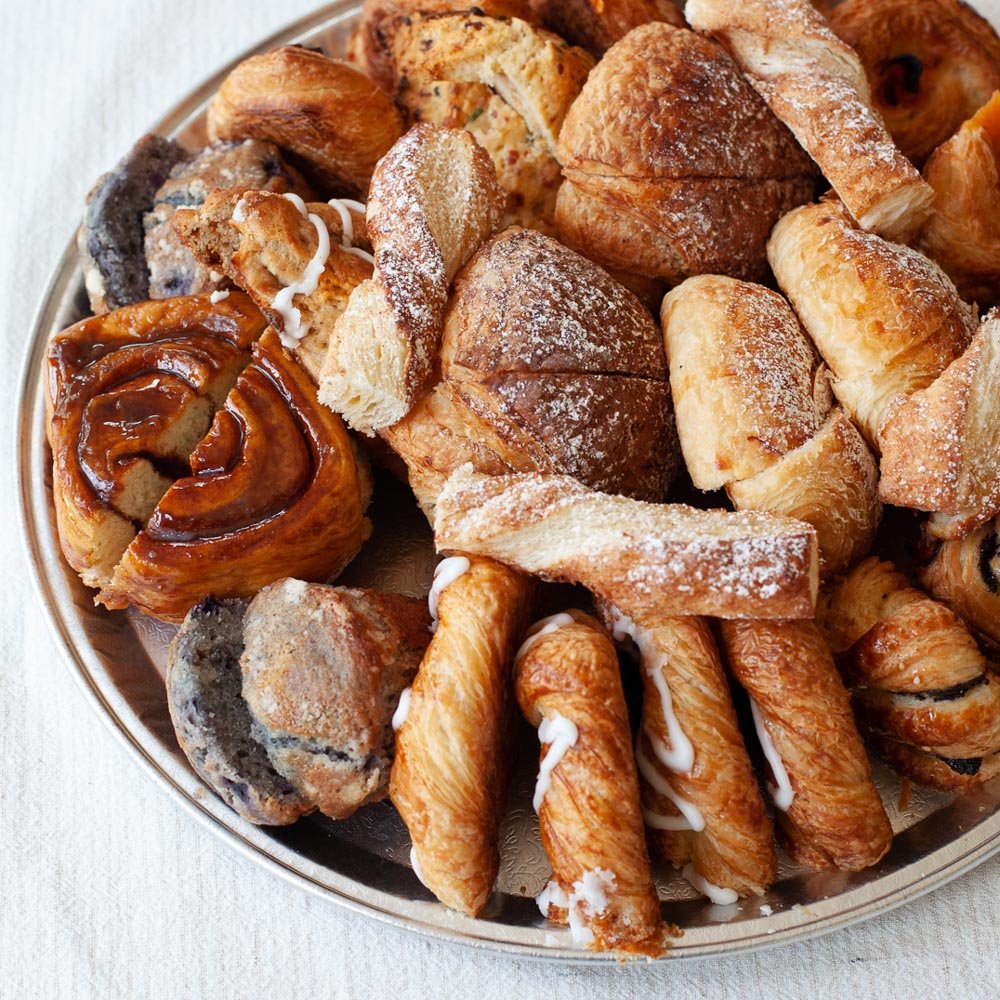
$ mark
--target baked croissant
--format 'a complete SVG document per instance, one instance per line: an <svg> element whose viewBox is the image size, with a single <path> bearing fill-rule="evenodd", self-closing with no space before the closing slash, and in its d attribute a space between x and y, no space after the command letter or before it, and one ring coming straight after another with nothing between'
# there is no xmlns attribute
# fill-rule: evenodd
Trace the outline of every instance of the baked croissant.
<svg viewBox="0 0 1000 1000"><path fill-rule="evenodd" d="M511 668L517 644L529 618L533 596L533 583L518 573L488 559L456 557L440 564L429 601L437 626L410 690L404 694L392 725L397 729L396 754L390 778L390 797L406 825L413 844L411 858L416 875L444 904L472 916L479 915L492 890L499 867L498 831L507 791L511 756L508 744L512 721Z"/></svg>
<svg viewBox="0 0 1000 1000"><path fill-rule="evenodd" d="M870 550L882 511L877 497L878 469L862 437L839 408L831 410L825 370L817 365L815 354L794 313L781 296L762 287L726 277L705 275L688 279L665 297L661 313L682 450L694 486L708 490L724 486L738 509L760 509L796 517L813 525L817 531L824 576L841 572Z"/></svg>
<svg viewBox="0 0 1000 1000"><path fill-rule="evenodd" d="M60 543L67 560L89 587L104 587L137 531L136 524L147 520L173 480L186 470L190 454L209 428L213 414L248 361L251 346L264 330L265 320L247 296L237 293L214 305L208 296L182 297L130 306L82 321L53 336L47 349L49 429L53 458L53 496Z"/></svg>
<svg viewBox="0 0 1000 1000"><path fill-rule="evenodd" d="M890 563L871 557L823 594L816 621L839 662L863 728L877 750L899 771L921 783L945 790L982 782L1000 771L1000 685L964 624L952 611L909 585L909 580Z"/></svg>
<svg viewBox="0 0 1000 1000"><path fill-rule="evenodd" d="M609 3L604 0L533 0L533 7L545 26L568 40L571 44L579 46L599 57L609 48L636 27L650 22L661 21L680 27L684 26L683 15L671 0L619 0Z"/></svg>
<svg viewBox="0 0 1000 1000"><path fill-rule="evenodd" d="M816 534L806 523L760 512L704 511L678 504L651 504L590 490L569 476L537 474L482 476L466 466L453 473L440 495L435 516L435 543L439 551L472 553L493 558L545 579L584 585L600 599L636 620L682 614L739 618L807 618L813 615L818 578Z"/></svg>
<svg viewBox="0 0 1000 1000"><path fill-rule="evenodd" d="M616 640L633 639L640 653L643 690L642 715L635 747L647 834L664 858L678 868L690 864L684 873L715 902L735 902L739 896L763 893L774 881L777 867L772 830L740 731L727 682L710 629L705 619L668 617L634 621L610 607L603 616Z"/></svg>
<svg viewBox="0 0 1000 1000"><path fill-rule="evenodd" d="M366 214L367 229L374 251L374 276L354 289L332 332L320 383L320 399L365 434L403 419L429 384L434 374L449 288L458 271L500 223L501 198L492 164L473 138L463 131L419 124L408 132L379 163L372 180Z"/></svg>
<svg viewBox="0 0 1000 1000"><path fill-rule="evenodd" d="M663 952L671 929L663 925L644 838L636 771L632 755L628 717L614 645L596 620L576 610L540 622L528 636L518 654L515 670L517 700L525 717L538 730L541 746L540 767L534 800L543 845L554 873L537 901L548 920L569 925L574 942L597 949L657 955Z"/></svg>
<svg viewBox="0 0 1000 1000"><path fill-rule="evenodd" d="M811 868L836 868L858 871L871 866L883 857L891 845L893 832L871 775L868 759L851 711L850 699L821 634L812 622L729 622L719 623L729 670L749 695L757 734L771 773L771 791L782 843L793 860Z"/></svg>
<svg viewBox="0 0 1000 1000"><path fill-rule="evenodd" d="M915 236L926 220L935 193L896 146L871 102L871 96L863 67L857 53L836 36L809 0L747 0L737 5L724 0L686 0L685 15L692 27L710 33L724 44L777 117L788 126L805 150L811 155L860 227L901 243Z"/></svg>

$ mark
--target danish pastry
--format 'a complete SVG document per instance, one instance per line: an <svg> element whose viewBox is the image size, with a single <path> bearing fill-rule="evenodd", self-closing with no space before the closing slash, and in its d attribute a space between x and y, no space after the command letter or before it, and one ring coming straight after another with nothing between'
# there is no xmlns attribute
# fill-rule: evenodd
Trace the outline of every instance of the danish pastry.
<svg viewBox="0 0 1000 1000"><path fill-rule="evenodd" d="M571 44L582 47L599 57L615 43L625 37L632 29L650 22L661 21L680 27L686 26L682 14L671 0L624 0L608 3L603 0L534 0L533 6L538 16L546 27L568 40Z"/></svg>
<svg viewBox="0 0 1000 1000"><path fill-rule="evenodd" d="M891 846L893 832L871 775L868 759L851 711L850 699L820 632L812 622L726 622L719 623L728 667L750 697L755 729L771 774L770 788L782 842L792 859L811 868L835 867L857 872L878 862Z"/></svg>
<svg viewBox="0 0 1000 1000"><path fill-rule="evenodd" d="M515 675L517 699L527 721L537 728L542 749L534 801L542 842L554 873L537 901L548 920L568 925L575 943L597 949L657 955L663 952L671 929L663 925L644 838L635 765L632 756L629 723L614 646L598 622L576 609L540 623L529 634L517 656Z"/></svg>

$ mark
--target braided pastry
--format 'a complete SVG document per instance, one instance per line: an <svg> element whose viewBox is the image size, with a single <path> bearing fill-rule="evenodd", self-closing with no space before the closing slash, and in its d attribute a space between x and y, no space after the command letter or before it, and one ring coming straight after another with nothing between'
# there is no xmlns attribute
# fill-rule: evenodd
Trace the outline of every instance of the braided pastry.
<svg viewBox="0 0 1000 1000"><path fill-rule="evenodd" d="M952 611L909 585L907 578L890 563L870 557L824 594L816 620L839 661L860 721L876 747L906 776L945 790L982 781L996 772L1000 748L1000 685L964 624Z"/></svg>
<svg viewBox="0 0 1000 1000"><path fill-rule="evenodd" d="M856 871L872 866L885 855L892 843L892 830L871 775L868 759L851 711L850 699L819 629L811 622L720 622L720 628L727 661L732 674L750 696L755 727L774 782L770 787L782 843L794 861L812 868L837 868Z"/></svg>
<svg viewBox="0 0 1000 1000"><path fill-rule="evenodd" d="M542 752L534 803L538 815L542 843L553 869L553 877L537 900L543 913L550 920L569 925L574 942L601 950L609 949L655 955L663 951L669 929L661 923L659 902L653 882L644 837L628 718L614 645L596 620L575 610L537 623L517 654L515 673L516 698L526 719L538 729Z"/></svg>

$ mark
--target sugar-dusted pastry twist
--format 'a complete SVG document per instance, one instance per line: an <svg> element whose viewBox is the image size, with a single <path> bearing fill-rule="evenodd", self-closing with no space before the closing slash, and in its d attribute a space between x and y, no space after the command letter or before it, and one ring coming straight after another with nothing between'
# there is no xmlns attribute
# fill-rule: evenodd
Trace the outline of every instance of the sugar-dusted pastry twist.
<svg viewBox="0 0 1000 1000"><path fill-rule="evenodd" d="M775 879L777 863L772 831L739 728L728 685L708 622L698 617L668 617L634 620L608 607L603 616L616 640L631 639L639 651L643 689L642 716L635 747L647 834L664 858L679 868L689 865L684 872L714 903L734 902L741 896L763 893Z"/></svg>
<svg viewBox="0 0 1000 1000"><path fill-rule="evenodd" d="M401 117L389 97L355 67L295 44L244 59L226 78L207 108L207 128L211 140L261 139L271 141L293 156L294 162L305 170L325 197L344 194L364 198L376 164L403 132Z"/></svg>
<svg viewBox="0 0 1000 1000"><path fill-rule="evenodd" d="M941 542L932 558L919 572L920 584L935 598L948 606L968 623L971 628L995 648L1000 649L1000 529L996 518L960 539Z"/></svg>
<svg viewBox="0 0 1000 1000"><path fill-rule="evenodd" d="M878 468L863 439L839 407L831 411L826 374L792 310L781 296L763 287L721 276L705 275L688 279L665 296L661 313L681 445L692 481L700 489L726 488L737 509L759 509L792 516L812 524L817 531L824 576L841 572L870 550L882 511L877 496Z"/></svg>
<svg viewBox="0 0 1000 1000"><path fill-rule="evenodd" d="M688 22L696 29L709 32L723 42L773 111L789 128L819 166L860 227L903 243L920 231L935 194L895 144L873 107L865 71L855 51L838 38L809 0L745 0L738 5L724 0L688 0L684 9Z"/></svg>
<svg viewBox="0 0 1000 1000"><path fill-rule="evenodd" d="M573 610L542 621L529 633L517 656L515 678L517 700L527 721L537 727L541 745L539 773L534 798L542 843L554 873L537 901L547 919L569 925L574 942L598 949L659 955L666 946L669 930L662 922L644 837L635 764L633 760L628 716L615 648L605 630L589 615Z"/></svg>
<svg viewBox="0 0 1000 1000"><path fill-rule="evenodd" d="M491 893L499 867L498 830L507 793L511 755L509 740L513 709L511 669L517 646L529 619L533 597L532 581L492 560L458 556L440 563L428 602L437 627L411 688L403 694L393 724L397 730L396 753L390 780L390 796L409 831L412 842L411 861L418 877L444 904L474 917L481 911Z"/></svg>
<svg viewBox="0 0 1000 1000"><path fill-rule="evenodd" d="M650 22L661 21L680 27L684 26L683 16L672 0L621 0L609 3L604 0L533 0L533 6L545 26L574 44L587 50L599 57L609 48L636 27Z"/></svg>
<svg viewBox="0 0 1000 1000"><path fill-rule="evenodd" d="M1000 684L965 626L955 613L910 585L908 579L891 564L871 556L841 581L824 592L816 621L838 659L863 730L889 762L915 780L946 790L980 782L997 771L1000 748Z"/></svg>
<svg viewBox="0 0 1000 1000"><path fill-rule="evenodd" d="M345 417L356 430L370 433L405 417L434 374L449 288L453 277L499 224L502 199L490 159L468 132L418 124L381 159L372 180L366 214L367 231L374 250L374 277L355 288L332 332L320 384L320 399Z"/></svg>
<svg viewBox="0 0 1000 1000"><path fill-rule="evenodd" d="M1000 305L1000 94L999 90L947 140L934 151L924 167L924 177L936 192L933 212L920 237L918 247L938 263L954 282L964 298L984 304Z"/></svg>
<svg viewBox="0 0 1000 1000"><path fill-rule="evenodd" d="M435 541L439 551L474 553L494 558L547 579L583 584L601 599L631 617L675 615L708 615L720 617L810 618L813 614L818 577L818 557L815 531L803 522L759 512L703 511L677 504L651 504L592 491L568 476L536 474L482 476L465 465L451 476L440 495L435 517Z"/></svg>
<svg viewBox="0 0 1000 1000"><path fill-rule="evenodd" d="M794 861L812 868L837 868L856 871L872 866L886 854L892 842L892 830L872 777L867 756L851 710L850 698L821 633L812 622L720 622L725 657L732 674L749 695L755 727L771 776L770 790L782 844Z"/></svg>

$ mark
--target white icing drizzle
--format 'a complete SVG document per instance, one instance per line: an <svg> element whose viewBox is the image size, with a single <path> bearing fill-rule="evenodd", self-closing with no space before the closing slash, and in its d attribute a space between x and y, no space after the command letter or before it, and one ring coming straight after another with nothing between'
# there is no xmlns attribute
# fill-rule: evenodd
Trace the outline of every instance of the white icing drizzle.
<svg viewBox="0 0 1000 1000"><path fill-rule="evenodd" d="M780 755L771 737L764 724L762 715L756 701L751 696L750 703L754 724L761 747L776 782L767 784L776 808L786 813L793 801L795 792L791 785L789 777Z"/></svg>
<svg viewBox="0 0 1000 1000"><path fill-rule="evenodd" d="M415 848L416 847L411 846L409 857L412 869L418 879L426 888L430 889L430 887L426 881L423 874Z"/></svg>
<svg viewBox="0 0 1000 1000"><path fill-rule="evenodd" d="M574 620L570 614L563 612L542 619L536 622L528 629L526 637L516 653L515 664L519 661L537 641L544 636L552 633L563 627L573 624Z"/></svg>
<svg viewBox="0 0 1000 1000"><path fill-rule="evenodd" d="M542 915L548 919L550 903L567 911L567 921L573 942L581 946L586 946L594 943L594 935L588 925L588 918L599 916L604 913L616 888L616 878L614 873L604 868L583 871L581 878L574 883L568 895L554 880L548 882L536 900Z"/></svg>
<svg viewBox="0 0 1000 1000"><path fill-rule="evenodd" d="M688 830L692 829L691 825L683 815L677 816L669 816L652 811L643 806L641 810L644 823L648 827L655 830L665 830L669 831Z"/></svg>
<svg viewBox="0 0 1000 1000"><path fill-rule="evenodd" d="M228 298L231 293L227 290L216 290L211 293L210 297L210 301L212 304L216 304Z"/></svg>
<svg viewBox="0 0 1000 1000"><path fill-rule="evenodd" d="M436 632L439 623L438 614L438 605L442 591L469 570L472 565L466 556L453 556L441 560L435 569L432 586L428 595L428 606L432 621L430 628L431 633Z"/></svg>
<svg viewBox="0 0 1000 1000"><path fill-rule="evenodd" d="M540 764L533 799L534 812L538 813L545 795L551 784L551 774L558 765L569 748L575 745L579 735L577 726L557 712L552 712L550 716L543 717L538 729L538 736L541 744L549 744L549 748Z"/></svg>
<svg viewBox="0 0 1000 1000"><path fill-rule="evenodd" d="M408 686L401 691L398 704L391 719L391 725L394 732L398 732L407 719L412 697L412 687Z"/></svg>
<svg viewBox="0 0 1000 1000"><path fill-rule="evenodd" d="M739 898L738 894L734 889L722 887L710 882L695 871L693 865L689 863L683 868L682 875L692 886L708 898L715 905L729 905L737 902Z"/></svg>
<svg viewBox="0 0 1000 1000"><path fill-rule="evenodd" d="M366 205L354 200L333 198L327 203L337 211L340 217L342 226L341 248L347 252L366 260L374 265L374 259L373 255L362 249L353 246L354 232L351 210L364 214Z"/></svg>
<svg viewBox="0 0 1000 1000"><path fill-rule="evenodd" d="M689 829L695 832L699 832L705 829L705 820L700 810L692 803L678 795L647 758L641 747L641 741L637 740L635 750L635 756L638 769L641 775L654 790L672 802L681 814L677 821L684 821L687 825L670 827L674 829Z"/></svg>

